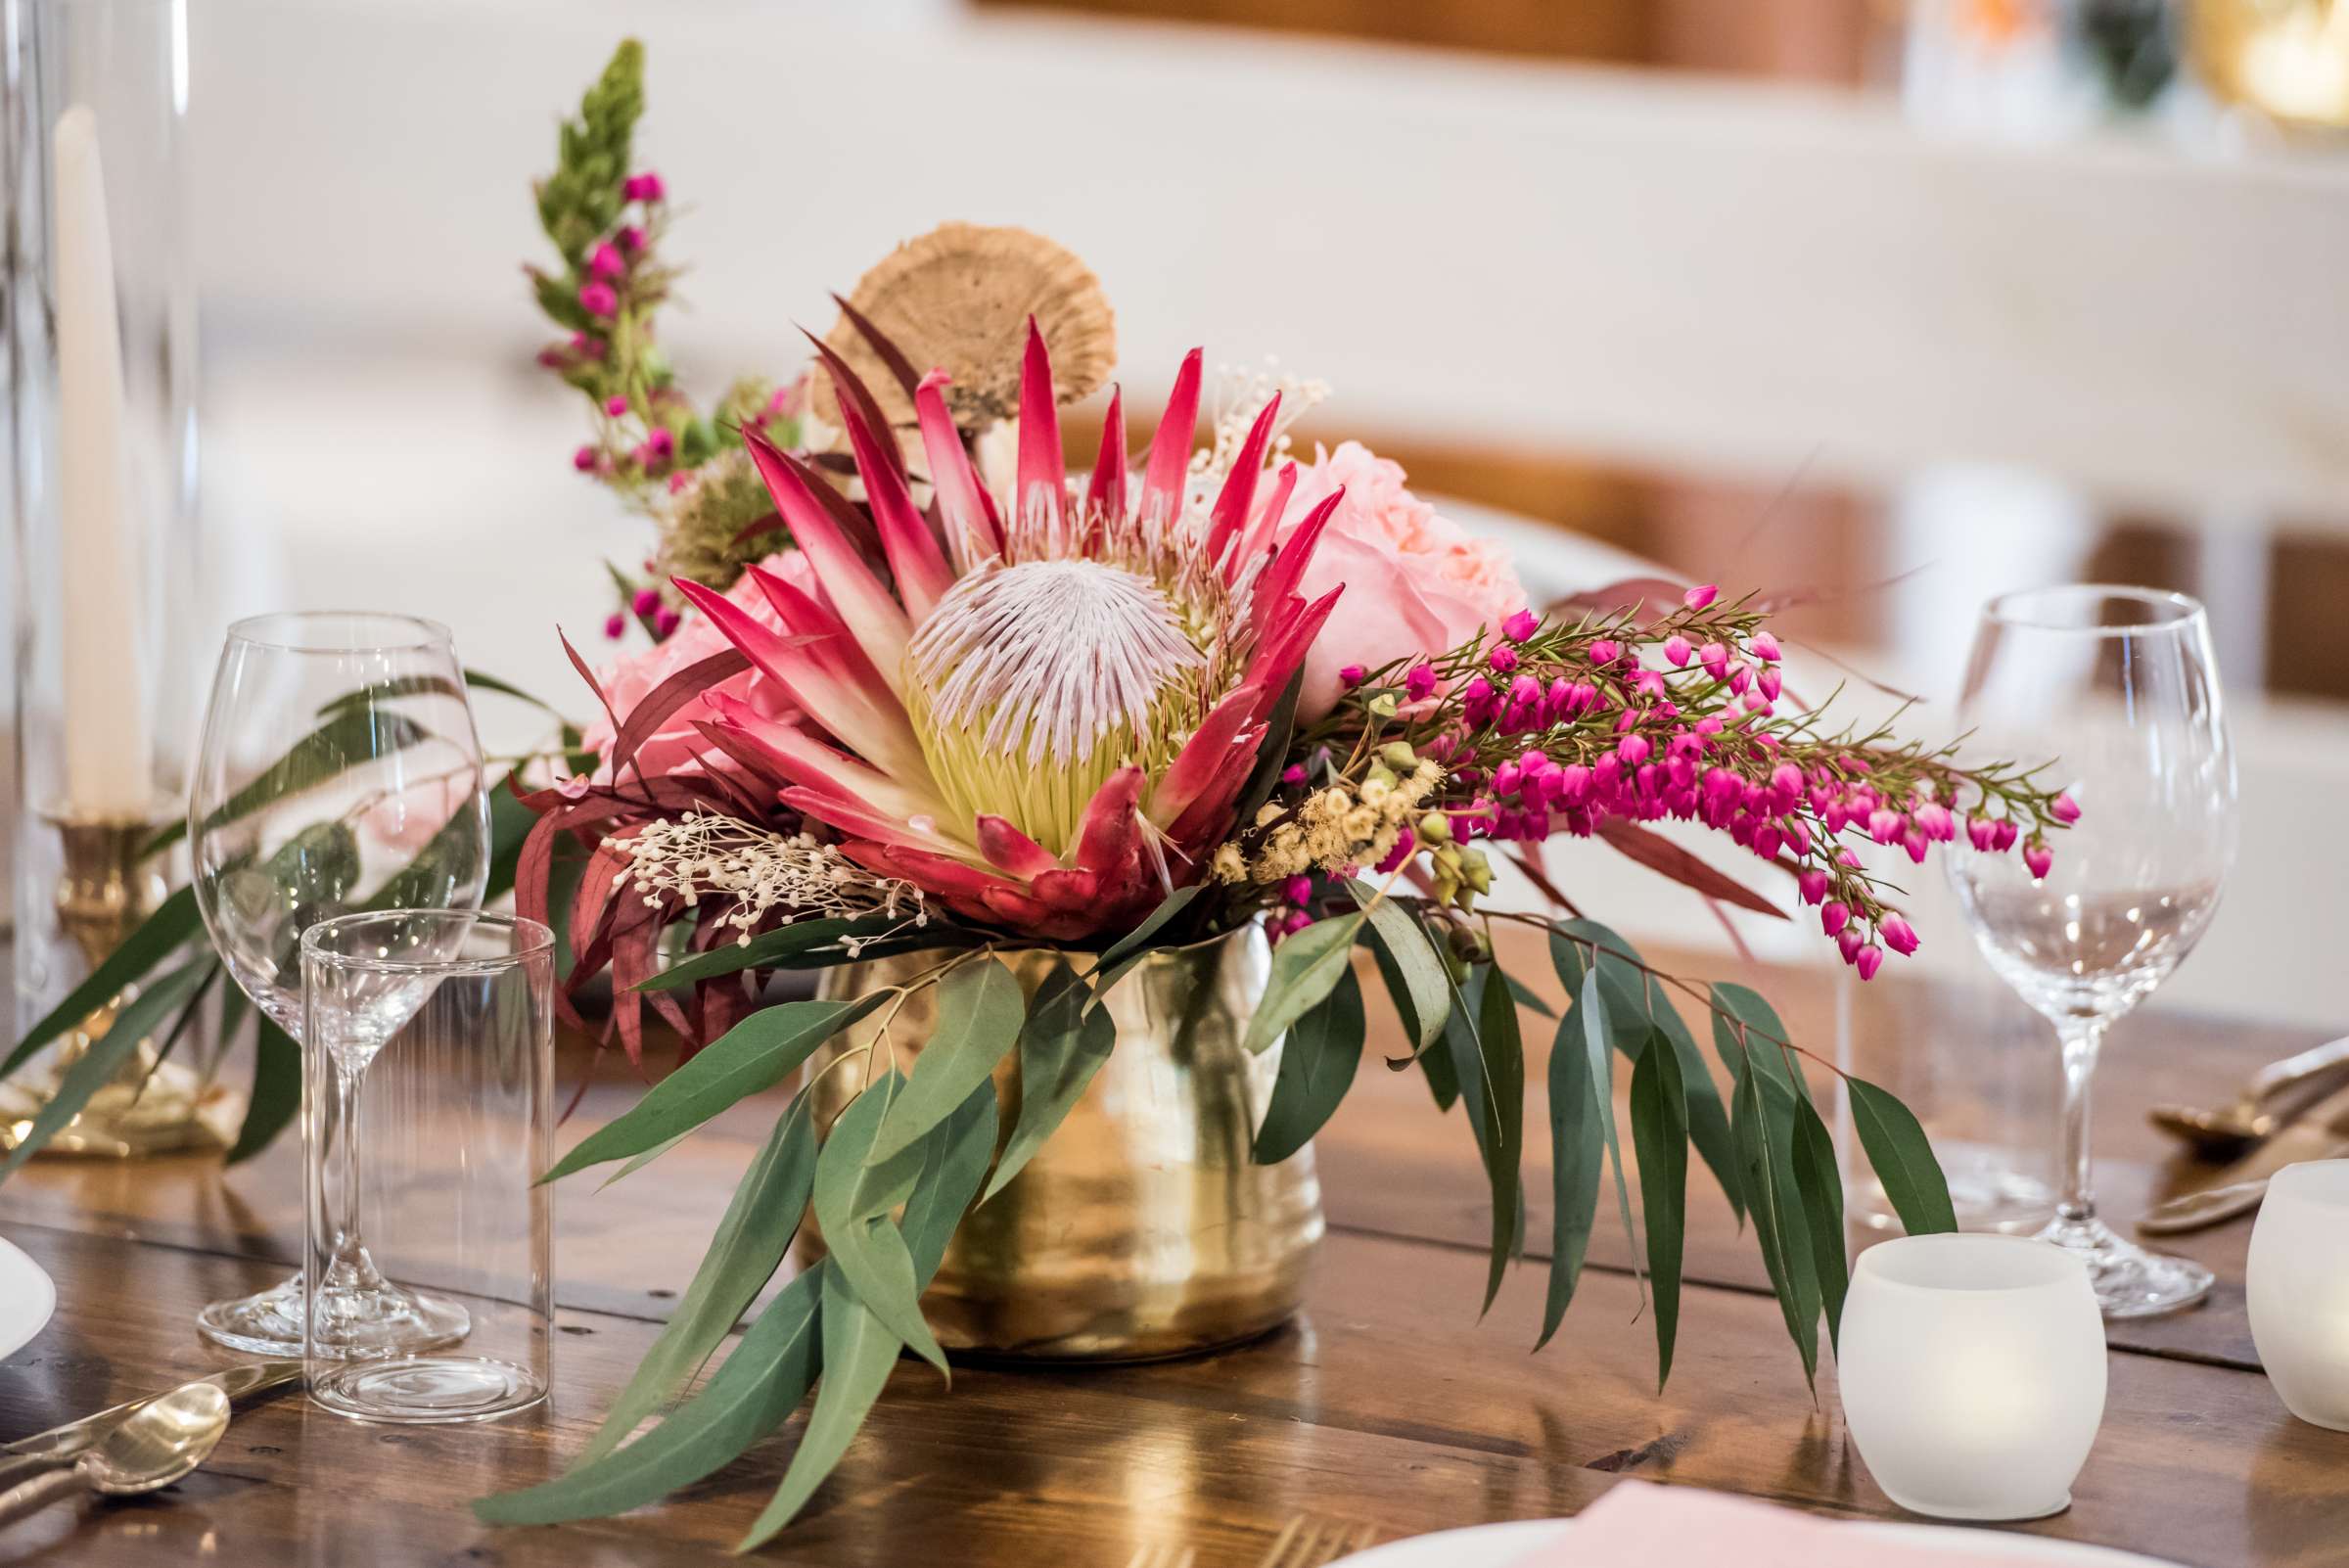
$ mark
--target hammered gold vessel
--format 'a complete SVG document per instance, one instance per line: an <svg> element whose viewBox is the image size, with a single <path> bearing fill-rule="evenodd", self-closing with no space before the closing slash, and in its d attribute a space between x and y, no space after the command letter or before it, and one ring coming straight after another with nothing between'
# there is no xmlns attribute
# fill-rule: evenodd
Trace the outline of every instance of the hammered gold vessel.
<svg viewBox="0 0 2349 1568"><path fill-rule="evenodd" d="M1249 1155L1255 1128L1271 1090L1281 1046L1251 1057L1240 1042L1267 982L1270 953L1262 933L1251 927L1213 942L1153 955L1120 981L1104 1001L1118 1029L1115 1048L1068 1118L1013 1180L964 1219L921 1306L935 1334L948 1350L1007 1358L1132 1360L1183 1355L1247 1340L1294 1314L1323 1223L1311 1146L1275 1166L1256 1166ZM939 954L909 954L827 971L822 993L847 998L906 980L939 962ZM915 993L891 1025L891 1045L907 1071L936 1024L936 987ZM837 1115L861 1086L864 1065L847 1061L817 1078L813 1108L820 1123ZM1031 997L1060 954L1034 949L999 953ZM995 1071L1005 1136L1016 1120L1021 1083L1015 1050ZM865 1052L880 1025L878 1013L827 1048L814 1067ZM799 1243L804 1260L821 1253L811 1218Z"/></svg>

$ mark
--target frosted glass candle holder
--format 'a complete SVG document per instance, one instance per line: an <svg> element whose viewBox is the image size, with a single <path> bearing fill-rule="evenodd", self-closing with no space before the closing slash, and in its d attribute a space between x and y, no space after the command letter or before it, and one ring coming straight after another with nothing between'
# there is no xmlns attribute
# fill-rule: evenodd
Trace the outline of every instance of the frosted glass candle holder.
<svg viewBox="0 0 2349 1568"><path fill-rule="evenodd" d="M2038 1518L2061 1511L2099 1427L2107 1389L2103 1323L2085 1268L2075 1257L2038 1239L1985 1234L1934 1234L1889 1240L1863 1251L1855 1267L1842 1321L1838 1361L1841 1396L1851 1439L1879 1486L1903 1509L1935 1517L1979 1521Z"/></svg>
<svg viewBox="0 0 2349 1568"><path fill-rule="evenodd" d="M2254 1228L2248 1256L2247 1296L2251 1329L2262 1364L2287 1409L2301 1420L2334 1430L2349 1431L2349 1159L2290 1165L2273 1176Z"/></svg>

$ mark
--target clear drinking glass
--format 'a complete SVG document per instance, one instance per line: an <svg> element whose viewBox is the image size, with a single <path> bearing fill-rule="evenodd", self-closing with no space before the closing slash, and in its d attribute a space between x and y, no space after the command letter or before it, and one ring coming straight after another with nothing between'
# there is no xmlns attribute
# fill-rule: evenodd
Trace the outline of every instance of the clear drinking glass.
<svg viewBox="0 0 2349 1568"><path fill-rule="evenodd" d="M2106 1029L2164 982L2209 925L2236 845L2236 774L2204 609L2186 595L2136 588L2081 585L2004 594L1983 609L1959 709L1971 751L2028 765L2054 759L2044 778L2066 786L2083 813L2073 828L2053 836L2050 874L2034 883L2018 853L1956 853L1947 863L1979 946L1998 975L2054 1026L2062 1042L2063 1125L2057 1213L2042 1236L2081 1255L2107 1316L2150 1315L2197 1301L2212 1283L2207 1268L2127 1243L2097 1218L2091 1190L2090 1084Z"/></svg>
<svg viewBox="0 0 2349 1568"><path fill-rule="evenodd" d="M297 1040L305 1034L298 944L310 924L349 912L403 907L477 910L486 879L488 830L483 760L459 666L446 628L415 618L361 612L275 614L237 623L229 631L213 682L190 792L188 819L194 889L211 939L236 981L264 1012ZM387 1283L366 1298L337 1303L326 1343L368 1349L449 1342L466 1331L463 1309L417 1299ZM299 1276L254 1296L211 1304L199 1314L203 1334L234 1349L285 1358L303 1354L301 1282Z"/></svg>
<svg viewBox="0 0 2349 1568"><path fill-rule="evenodd" d="M305 1272L312 1333L304 1354L311 1397L324 1407L356 1418L401 1422L473 1422L520 1410L542 1401L549 1386L552 1330L551 1188L536 1181L551 1162L554 938L547 927L527 919L450 910L395 909L343 916L311 926L300 941L305 1014ZM378 1261L411 1286L411 1299L452 1304L470 1318L464 1353L342 1333L344 1314L386 1290Z"/></svg>

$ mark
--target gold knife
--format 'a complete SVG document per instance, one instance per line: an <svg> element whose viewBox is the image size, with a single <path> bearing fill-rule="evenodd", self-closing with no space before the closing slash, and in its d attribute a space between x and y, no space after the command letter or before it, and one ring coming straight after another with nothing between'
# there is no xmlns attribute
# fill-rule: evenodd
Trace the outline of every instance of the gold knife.
<svg viewBox="0 0 2349 1568"><path fill-rule="evenodd" d="M23 1439L0 1443L0 1453L23 1457L43 1465L67 1462L89 1450L114 1427L167 1390L120 1404ZM214 1385L233 1400L299 1379L302 1373L302 1361L285 1358L240 1364L190 1380ZM7 1464L12 1471L23 1466Z"/></svg>

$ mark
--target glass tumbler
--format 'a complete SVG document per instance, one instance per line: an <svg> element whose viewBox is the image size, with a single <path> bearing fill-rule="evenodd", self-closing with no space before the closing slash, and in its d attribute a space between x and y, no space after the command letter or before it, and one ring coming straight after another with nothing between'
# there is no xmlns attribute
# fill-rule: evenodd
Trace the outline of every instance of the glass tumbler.
<svg viewBox="0 0 2349 1568"><path fill-rule="evenodd" d="M305 1213L304 1360L311 1399L330 1411L366 1420L412 1423L484 1421L543 1401L550 1385L552 1325L551 1188L536 1181L551 1162L554 937L537 922L467 910L393 910L346 915L314 924L303 934ZM471 1326L459 1345L352 1351L331 1331L339 1301L361 1299L387 1273L426 1297L460 1305Z"/></svg>

